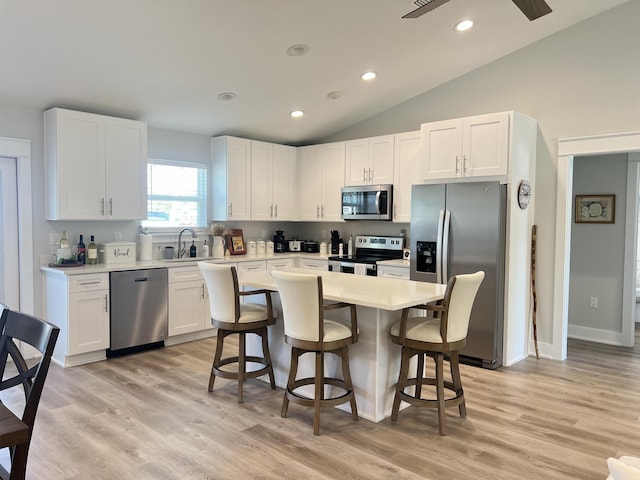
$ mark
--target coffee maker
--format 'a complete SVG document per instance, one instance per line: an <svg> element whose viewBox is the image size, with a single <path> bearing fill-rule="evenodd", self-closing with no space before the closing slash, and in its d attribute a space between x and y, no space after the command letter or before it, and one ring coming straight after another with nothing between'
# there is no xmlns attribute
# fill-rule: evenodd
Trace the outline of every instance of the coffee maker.
<svg viewBox="0 0 640 480"><path fill-rule="evenodd" d="M276 230L274 237L273 235L274 249L274 253L284 253L288 251L288 242L286 242L284 234L282 230Z"/></svg>

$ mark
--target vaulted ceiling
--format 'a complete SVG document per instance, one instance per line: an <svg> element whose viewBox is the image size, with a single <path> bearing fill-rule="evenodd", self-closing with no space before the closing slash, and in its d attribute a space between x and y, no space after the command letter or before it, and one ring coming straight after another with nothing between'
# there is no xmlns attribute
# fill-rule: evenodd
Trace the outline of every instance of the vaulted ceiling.
<svg viewBox="0 0 640 480"><path fill-rule="evenodd" d="M282 143L304 144L334 133L569 26L629 0L546 0L554 12L530 22L510 0L452 0L415 20L400 18L417 6L408 0L28 0L0 0L0 103L44 109L55 106L140 119L155 127L210 135L229 134ZM454 32L453 25L463 18L473 19L476 25L466 33ZM296 44L310 47L304 55L290 56L286 51ZM377 72L377 78L365 83L359 74L371 70ZM306 113L302 118L292 119L288 113L298 108ZM232 100L218 100L220 93L235 93Z"/></svg>

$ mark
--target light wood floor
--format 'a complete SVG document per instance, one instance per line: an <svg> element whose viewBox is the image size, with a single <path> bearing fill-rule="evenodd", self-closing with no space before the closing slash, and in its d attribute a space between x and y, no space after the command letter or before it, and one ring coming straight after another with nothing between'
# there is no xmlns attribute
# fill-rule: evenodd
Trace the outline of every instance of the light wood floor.
<svg viewBox="0 0 640 480"><path fill-rule="evenodd" d="M279 417L283 391L271 391L266 383L249 380L243 405L236 404L236 383L218 378L213 394L206 392L214 338L63 370L52 365L38 413L26 477L31 480L166 479L442 479L603 479L607 476L606 457L624 454L640 455L640 347L628 349L570 340L568 361L559 362L529 358L510 368L492 371L462 365L462 375L467 401L468 418L460 419L453 408L448 415L448 436L438 436L435 411L412 407L401 412L396 425L387 420L377 424L364 420L353 422L349 414L332 408L321 413L321 436L313 437L311 410L291 404L287 420ZM15 397L3 398L9 404Z"/></svg>

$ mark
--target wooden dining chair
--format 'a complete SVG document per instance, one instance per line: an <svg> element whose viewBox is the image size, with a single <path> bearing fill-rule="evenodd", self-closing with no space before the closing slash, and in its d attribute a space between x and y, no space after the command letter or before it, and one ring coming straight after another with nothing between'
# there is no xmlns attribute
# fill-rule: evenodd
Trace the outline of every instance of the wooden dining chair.
<svg viewBox="0 0 640 480"><path fill-rule="evenodd" d="M23 387L25 398L25 405L21 415L14 414L4 403L0 403L0 448L10 448L10 466L9 471L0 465L0 478L12 480L25 479L28 453L37 411L54 348L60 329L54 325L35 317L2 307L0 321L0 393L8 389ZM16 340L32 346L42 355L36 362L26 362L17 345ZM9 359L14 362L8 364Z"/></svg>
<svg viewBox="0 0 640 480"><path fill-rule="evenodd" d="M271 292L267 290L240 291L235 266L199 262L198 265L205 282L209 296L211 320L212 325L218 328L217 341L209 382L208 392L212 391L216 377L237 379L237 388L238 404L243 402L243 386L245 379L260 377L266 374L269 376L271 388L275 390L275 379L269 349L267 328L275 323L275 312L272 307ZM255 334L262 338L263 357L246 356L246 334ZM224 338L232 334L239 334L239 350L238 355L222 358ZM240 298L252 295L265 295L266 305L247 303L241 303ZM255 363L262 366L258 370L247 371L247 363ZM232 371L222 367L237 364L237 369Z"/></svg>
<svg viewBox="0 0 640 480"><path fill-rule="evenodd" d="M403 310L401 320L391 327L390 334L393 342L402 346L401 366L392 409L391 421L397 421L401 400L416 406L438 409L439 435L446 435L446 407L458 406L460 415L466 418L466 408L459 368L459 350L465 346L471 311L478 290L485 274L480 271L475 273L454 276L449 280L444 299L434 304L428 304L415 307L433 313L435 317L409 317L410 308ZM424 377L424 364L425 356L432 357L435 363L435 377ZM409 377L409 362L414 355L418 358L416 375L413 379ZM435 386L435 398L423 398L423 385ZM444 381L444 359L449 360L452 381ZM415 386L414 394L405 392L406 387ZM453 396L445 397L445 389L453 391Z"/></svg>
<svg viewBox="0 0 640 480"><path fill-rule="evenodd" d="M319 435L320 407L331 407L349 402L353 420L358 420L355 394L352 383L349 365L348 346L357 342L358 336L356 306L345 302L323 304L322 276L274 270L272 275L276 282L282 305L285 340L291 347L291 364L281 412L282 418L287 416L289 402L314 408L314 434ZM299 357L308 351L315 355L315 377L297 379ZM326 377L324 365L325 353L334 353L341 359L343 379ZM350 307L350 326L326 317L324 311ZM331 397L326 397L325 385L336 386L341 394ZM312 399L306 396L298 389L307 385L314 385L314 393Z"/></svg>

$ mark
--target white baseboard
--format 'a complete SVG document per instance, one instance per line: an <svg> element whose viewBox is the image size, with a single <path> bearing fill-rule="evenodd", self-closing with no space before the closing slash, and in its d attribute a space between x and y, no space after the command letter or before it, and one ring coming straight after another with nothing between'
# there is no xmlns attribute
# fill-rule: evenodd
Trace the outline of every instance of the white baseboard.
<svg viewBox="0 0 640 480"><path fill-rule="evenodd" d="M622 346L623 342L622 333L614 331L572 325L568 325L568 338L583 340L612 345Z"/></svg>

